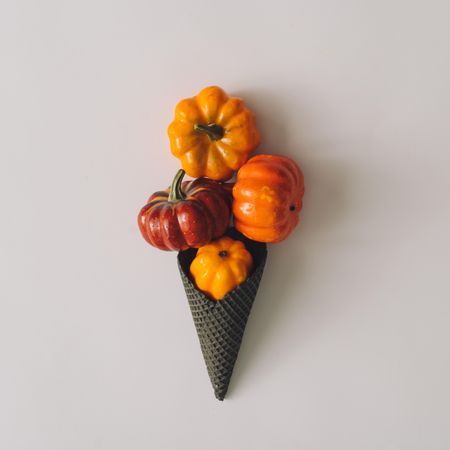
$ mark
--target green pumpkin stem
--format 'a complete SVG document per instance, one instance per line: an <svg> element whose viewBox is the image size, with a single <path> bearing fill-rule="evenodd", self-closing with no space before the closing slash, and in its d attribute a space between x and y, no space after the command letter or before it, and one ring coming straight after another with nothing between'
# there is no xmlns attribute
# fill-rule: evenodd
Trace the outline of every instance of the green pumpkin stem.
<svg viewBox="0 0 450 450"><path fill-rule="evenodd" d="M177 201L182 200L186 197L182 190L182 185L181 187L182 180L186 172L182 169L180 169L176 174L172 182L168 198L168 201L173 202Z"/></svg>
<svg viewBox="0 0 450 450"><path fill-rule="evenodd" d="M222 139L224 135L224 131L223 127L213 123L211 124L205 125L198 123L197 122L194 126L194 130L200 132L204 133L208 136L211 141L218 140Z"/></svg>

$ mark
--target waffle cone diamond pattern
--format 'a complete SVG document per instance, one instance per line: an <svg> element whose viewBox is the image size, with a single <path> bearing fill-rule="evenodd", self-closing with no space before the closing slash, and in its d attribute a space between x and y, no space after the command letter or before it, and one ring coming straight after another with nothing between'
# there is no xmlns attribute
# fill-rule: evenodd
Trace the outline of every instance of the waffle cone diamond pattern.
<svg viewBox="0 0 450 450"><path fill-rule="evenodd" d="M251 242L247 247L254 257L255 269L246 281L228 294L221 301L214 301L197 289L189 274L190 263L195 255L195 251L189 250L185 252L180 252L178 256L178 265L199 339L202 351L212 385L217 399L223 400L226 394L251 309L256 296L265 265L267 253L265 244Z"/></svg>

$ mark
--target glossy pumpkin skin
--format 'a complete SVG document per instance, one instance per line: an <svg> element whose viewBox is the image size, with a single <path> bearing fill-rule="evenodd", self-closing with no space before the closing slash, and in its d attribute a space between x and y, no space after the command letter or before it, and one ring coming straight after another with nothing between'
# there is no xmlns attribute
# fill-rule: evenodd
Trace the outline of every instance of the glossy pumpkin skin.
<svg viewBox="0 0 450 450"><path fill-rule="evenodd" d="M244 243L226 236L200 248L190 267L190 271L198 288L215 300L221 300L228 293L244 282L248 277L252 268L253 260L251 254L245 247Z"/></svg>
<svg viewBox="0 0 450 450"><path fill-rule="evenodd" d="M149 198L148 202L141 210L138 216L138 225L145 240L150 244L162 250L185 250L191 247L200 247L223 235L227 229L230 221L231 205L229 192L219 183L203 178L181 183L185 171L179 170L169 190L156 192Z"/></svg>
<svg viewBox="0 0 450 450"><path fill-rule="evenodd" d="M302 207L302 198L304 194L304 178L301 170L294 161L286 157L277 155L257 155L249 160L238 172L236 182L233 188L233 212L235 219L235 228L250 239L261 242L273 243L282 241L287 238L299 222L299 213Z"/></svg>
<svg viewBox="0 0 450 450"><path fill-rule="evenodd" d="M175 117L168 129L171 151L181 162L183 168L189 176L196 178L205 176L214 180L224 181L230 179L235 171L239 169L247 160L249 153L257 147L260 141L260 136L256 126L254 116L241 99L229 96L220 88L216 86L204 88L196 97L185 99L179 102L175 110Z"/></svg>

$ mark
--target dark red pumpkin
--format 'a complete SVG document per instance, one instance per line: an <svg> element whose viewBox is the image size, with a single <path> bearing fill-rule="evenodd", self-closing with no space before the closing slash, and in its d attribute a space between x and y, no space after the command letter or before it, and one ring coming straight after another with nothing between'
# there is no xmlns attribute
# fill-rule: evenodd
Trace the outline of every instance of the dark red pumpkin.
<svg viewBox="0 0 450 450"><path fill-rule="evenodd" d="M147 205L141 209L138 218L138 223L142 234L148 243L162 250L184 250L191 247L200 247L222 236L226 231L229 225L231 210L231 198L229 190L220 183L204 178L181 183L185 173L182 169L177 172L169 190L156 192L149 198Z"/></svg>

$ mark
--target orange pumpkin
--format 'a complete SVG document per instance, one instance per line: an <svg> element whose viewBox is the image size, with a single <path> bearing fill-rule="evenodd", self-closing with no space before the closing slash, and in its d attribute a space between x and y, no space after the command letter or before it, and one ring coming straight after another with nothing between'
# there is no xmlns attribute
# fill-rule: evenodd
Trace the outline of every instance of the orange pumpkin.
<svg viewBox="0 0 450 450"><path fill-rule="evenodd" d="M198 288L216 300L221 300L226 294L234 289L241 284L247 279L253 264L253 259L250 253L246 248L243 242L226 236L199 248L196 256L192 262L190 267L190 271Z"/></svg>
<svg viewBox="0 0 450 450"><path fill-rule="evenodd" d="M180 101L176 107L174 121L170 124L168 129L171 151L181 162L183 168L189 176L196 178L205 176L215 180L223 181L231 178L234 171L238 170L247 160L249 153L255 149L259 143L260 139L259 133L256 127L253 113L246 107L241 99L228 96L222 89L213 85L202 90L197 96Z"/></svg>
<svg viewBox="0 0 450 450"><path fill-rule="evenodd" d="M261 242L279 242L287 238L299 221L299 212L302 207L302 199L304 192L304 179L301 171L294 161L284 156L272 155L256 155L240 168L233 190L233 212L235 219L235 228L250 239Z"/></svg>

